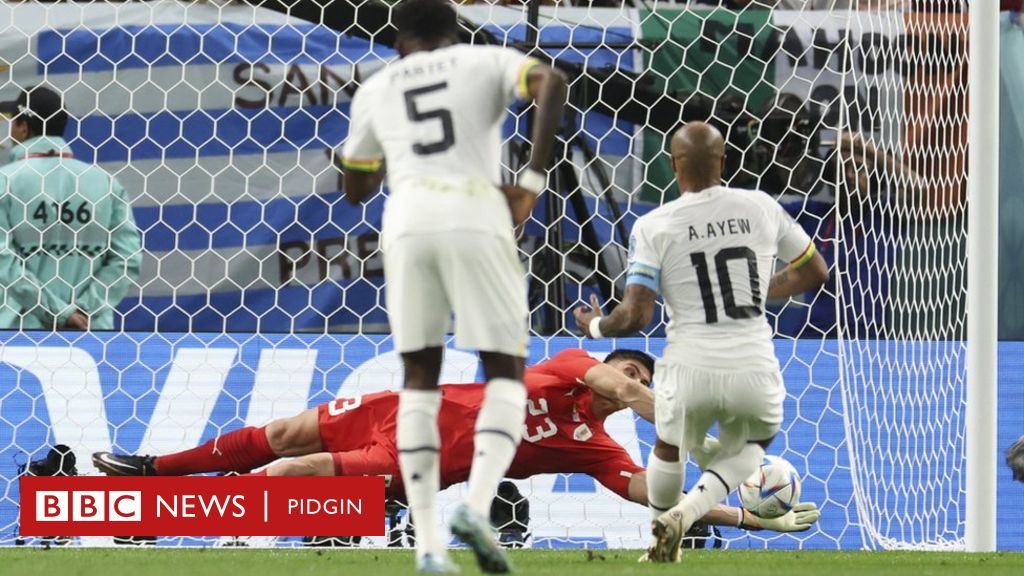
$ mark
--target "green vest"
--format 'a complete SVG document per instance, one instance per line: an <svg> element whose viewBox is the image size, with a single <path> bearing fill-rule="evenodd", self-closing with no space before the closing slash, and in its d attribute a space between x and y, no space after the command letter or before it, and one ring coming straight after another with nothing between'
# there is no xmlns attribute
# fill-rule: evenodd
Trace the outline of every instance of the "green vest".
<svg viewBox="0 0 1024 576"><path fill-rule="evenodd" d="M100 168L74 159L66 142L60 138L41 135L12 148L12 162L0 169L0 329L52 329L61 327L77 309L89 316L91 329L114 329L114 309L138 277L141 260L140 238L126 194L117 180Z"/></svg>

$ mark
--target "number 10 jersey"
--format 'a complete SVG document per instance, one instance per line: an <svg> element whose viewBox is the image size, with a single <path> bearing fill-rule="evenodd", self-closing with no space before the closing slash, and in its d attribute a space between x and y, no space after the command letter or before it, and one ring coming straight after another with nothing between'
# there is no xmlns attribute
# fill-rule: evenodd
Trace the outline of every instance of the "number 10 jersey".
<svg viewBox="0 0 1024 576"><path fill-rule="evenodd" d="M776 258L801 266L814 255L814 246L807 234L774 199L762 192L715 186L696 193L687 193L639 218L633 228L630 243L630 263L626 284L639 284L661 293L670 319L664 361L715 371L746 371L777 370L779 366L773 347L772 332L764 313L770 278L775 270Z"/></svg>
<svg viewBox="0 0 1024 576"><path fill-rule="evenodd" d="M463 230L489 233L512 237L511 216L504 196L497 187L500 182L501 127L511 101L528 97L526 81L530 68L538 62L513 49L459 44L430 51L417 52L391 63L359 87L352 101L349 132L342 153L345 169L376 171L385 160L390 193L383 217L383 243L405 235Z"/></svg>

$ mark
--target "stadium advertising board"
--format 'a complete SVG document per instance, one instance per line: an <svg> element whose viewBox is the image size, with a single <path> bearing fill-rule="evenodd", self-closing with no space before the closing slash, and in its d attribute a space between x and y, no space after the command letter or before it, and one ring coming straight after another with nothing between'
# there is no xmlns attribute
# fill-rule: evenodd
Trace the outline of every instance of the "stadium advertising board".
<svg viewBox="0 0 1024 576"><path fill-rule="evenodd" d="M10 545L16 540L19 495L18 466L43 456L51 445L66 444L77 454L80 474L95 474L88 457L92 452L112 450L156 454L194 447L222 433L248 425L258 425L337 398L400 388L401 366L388 337L357 335L299 336L118 333L81 335L0 333L0 490L0 545ZM836 342L780 341L775 342L788 388L784 429L768 452L788 459L803 475L803 499L822 506L823 516L814 531L788 536L725 530L728 546L842 548L857 549L864 546L853 494ZM643 547L647 509L617 497L586 476L553 474L515 482L530 502L533 547ZM646 463L653 437L653 426L624 410L608 418L604 428L639 463ZM1021 432L1024 400L1005 385L1000 400L1000 442L1006 446ZM473 382L481 378L475 356L449 349L441 381L451 383ZM661 354L662 339L623 339L616 342L586 342L587 349L598 357L615 347L634 347ZM1007 378L1024 373L1024 344L1002 343L1000 367ZM573 338L533 339L529 361L538 362L580 342ZM1020 523L1011 521L1012 506L1001 507L1000 546L1019 546L1024 540ZM1019 501L1019 487L1000 469L1000 502ZM449 514L464 487L456 485L442 493L442 510ZM913 460L914 446L892 446L888 461ZM216 540L164 538L162 544L211 544ZM934 480L955 489L960 477L947 475ZM936 352L924 343L911 353L926 356ZM294 537L261 541L279 545L296 544ZM110 542L109 538L84 538L86 544ZM939 377L931 385L944 386ZM697 478L692 466L687 476ZM382 543L371 538L366 545Z"/></svg>

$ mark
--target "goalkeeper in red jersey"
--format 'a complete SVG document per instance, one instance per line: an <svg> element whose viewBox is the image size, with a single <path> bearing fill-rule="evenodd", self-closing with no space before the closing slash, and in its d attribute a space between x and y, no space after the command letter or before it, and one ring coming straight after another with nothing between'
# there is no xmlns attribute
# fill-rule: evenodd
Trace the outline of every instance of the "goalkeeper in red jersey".
<svg viewBox="0 0 1024 576"><path fill-rule="evenodd" d="M601 363L580 349L562 351L553 358L527 369L525 377L528 405L522 440L507 475L513 479L548 473L587 473L620 497L642 504L647 503L645 470L603 429L607 416L629 407L645 419L653 421L653 394L649 388L654 366L653 359L641 351L615 350ZM400 499L404 496L394 440L399 394L388 391L332 401L261 427L247 427L215 438L196 448L162 456L126 456L102 452L92 455L96 468L110 475L181 475L210 472L245 472L270 463L259 475L389 475L389 496ZM439 425L442 431L441 487L467 481L472 461L474 430L465 423L474 421L484 397L484 384L443 384ZM813 503L802 503L780 519L762 519L735 507L717 506L702 519L709 524L789 532L808 530L821 516ZM695 454L699 461L714 454L716 443L710 439L706 444L708 454Z"/></svg>

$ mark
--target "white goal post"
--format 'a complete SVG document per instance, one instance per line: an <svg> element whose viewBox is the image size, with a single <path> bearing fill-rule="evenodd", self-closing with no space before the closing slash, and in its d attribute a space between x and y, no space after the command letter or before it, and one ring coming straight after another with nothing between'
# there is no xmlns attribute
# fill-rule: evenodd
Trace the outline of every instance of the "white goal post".
<svg viewBox="0 0 1024 576"><path fill-rule="evenodd" d="M999 14L997 4L975 1L970 2L970 97L968 202L970 207L968 226L967 424L966 439L967 466L966 481L967 496L965 537L967 550L975 553L996 550L996 485L998 402L998 292L997 286L999 242L998 195L992 192L999 189Z"/></svg>

